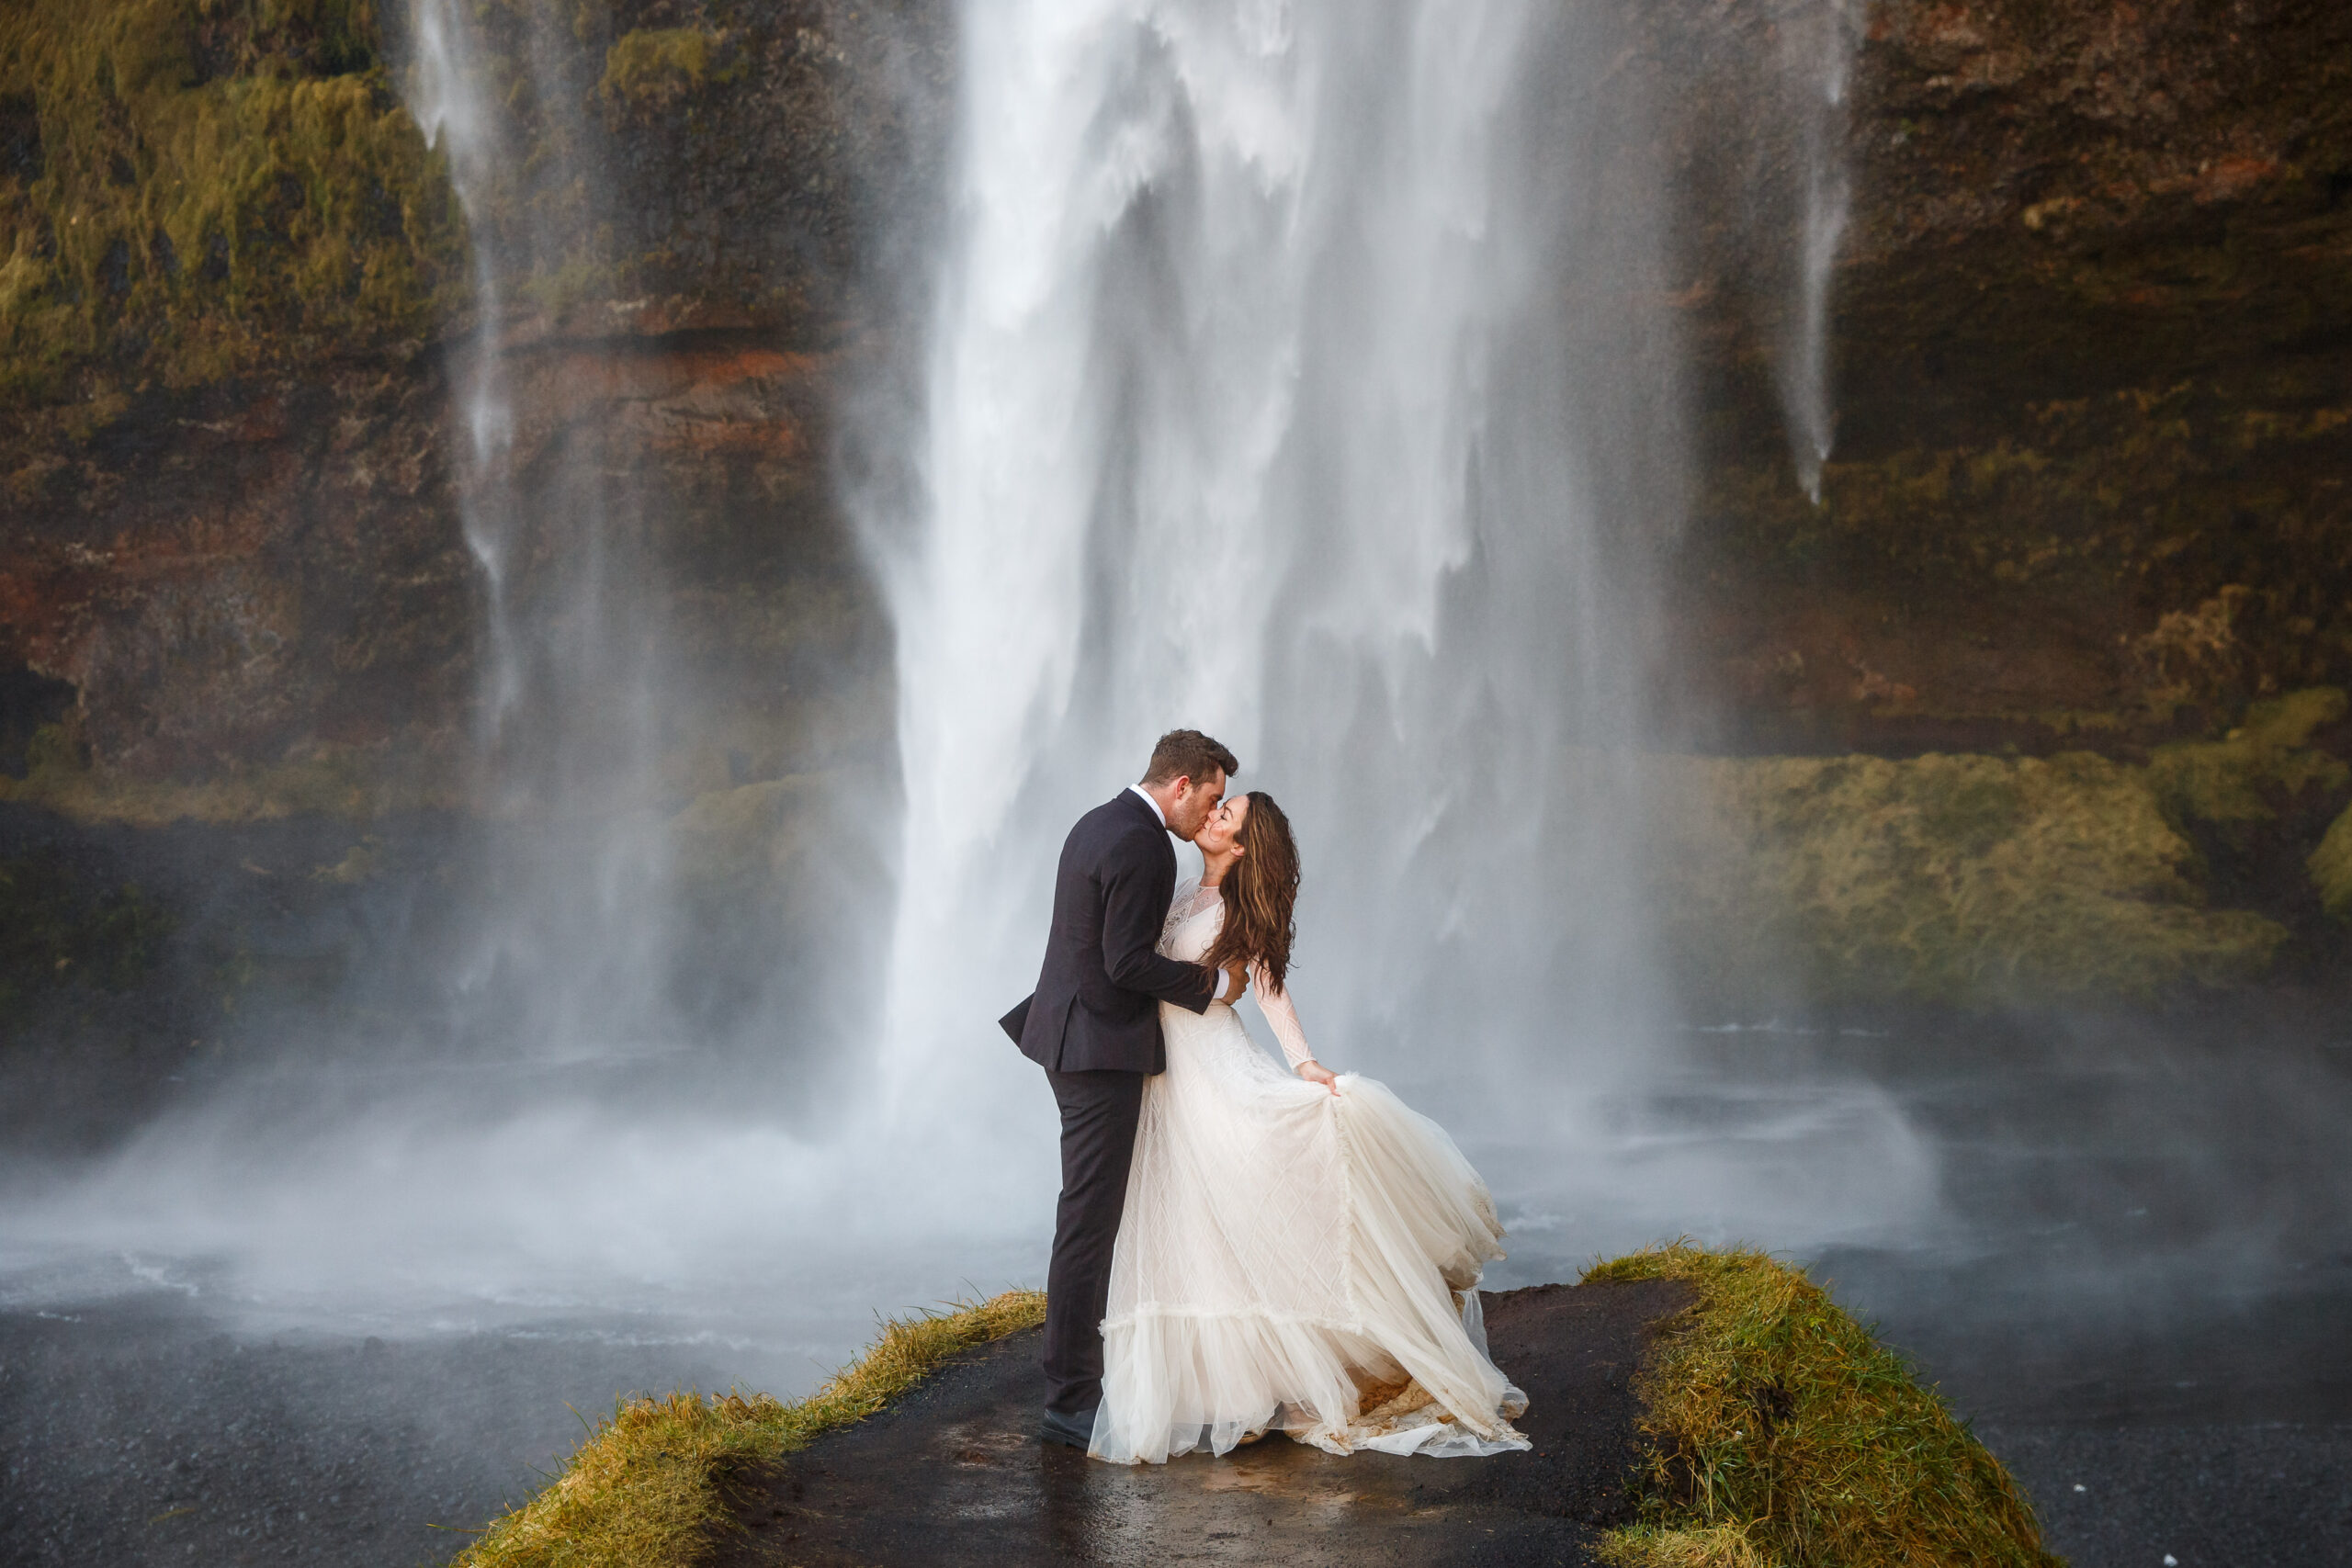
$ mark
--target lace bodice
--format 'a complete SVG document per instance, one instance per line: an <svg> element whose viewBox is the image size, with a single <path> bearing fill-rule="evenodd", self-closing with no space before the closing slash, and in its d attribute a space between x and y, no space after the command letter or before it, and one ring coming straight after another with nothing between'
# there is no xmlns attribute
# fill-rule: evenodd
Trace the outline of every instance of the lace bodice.
<svg viewBox="0 0 2352 1568"><path fill-rule="evenodd" d="M1177 890L1158 948L1165 955L1193 963L1206 953L1222 924L1224 908L1219 889L1189 877ZM1314 1058L1296 1014L1285 990L1269 985L1260 966L1252 963L1250 972L1251 990L1293 1068Z"/></svg>

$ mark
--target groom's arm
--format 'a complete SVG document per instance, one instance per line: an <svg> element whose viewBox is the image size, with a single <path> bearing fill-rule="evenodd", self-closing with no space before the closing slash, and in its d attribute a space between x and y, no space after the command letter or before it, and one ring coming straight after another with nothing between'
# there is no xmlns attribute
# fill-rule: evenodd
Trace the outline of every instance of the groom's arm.
<svg viewBox="0 0 2352 1568"><path fill-rule="evenodd" d="M1214 996L1216 977L1198 964L1174 960L1155 950L1167 917L1170 889L1160 887L1148 864L1135 864L1136 857L1117 854L1104 870L1102 948L1108 978L1121 988L1139 992L1198 1013L1205 1011Z"/></svg>

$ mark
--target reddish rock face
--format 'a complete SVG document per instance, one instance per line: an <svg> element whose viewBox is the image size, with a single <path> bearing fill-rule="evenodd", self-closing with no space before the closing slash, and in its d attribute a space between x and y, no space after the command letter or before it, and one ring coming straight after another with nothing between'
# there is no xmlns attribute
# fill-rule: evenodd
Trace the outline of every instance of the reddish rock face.
<svg viewBox="0 0 2352 1568"><path fill-rule="evenodd" d="M831 412L854 373L838 344L873 326L884 245L935 161L934 105L908 98L909 83L931 82L940 19L928 6L863 11L786 4L725 35L711 81L676 83L642 103L598 85L616 39L670 19L659 5L628 4L535 40L530 7L484 7L493 73L511 71L524 48L553 47L546 78L515 76L505 106L553 182L525 172L491 195L477 242L504 267L499 355L515 421L507 472L523 493L547 491L554 468L579 464L662 577L682 622L681 652L718 684L782 686L791 650L814 637L857 672L833 610L780 626L781 601L861 602L864 593L831 492ZM339 746L460 754L477 696L487 583L464 535L459 471L467 444L453 400L474 345L463 309L444 321L440 344L354 340L332 361L265 319L248 323L263 369L174 391L149 366L93 361L0 423L0 678L71 682L70 739L101 774L153 779L211 776ZM556 517L519 542L515 595L562 546ZM28 725L54 713L0 704L0 756L23 756ZM29 174L0 167L0 223L17 214Z"/></svg>
<svg viewBox="0 0 2352 1568"><path fill-rule="evenodd" d="M118 454L92 453L50 475L44 506L24 509L0 544L0 667L22 665L77 688L79 736L96 766L144 776L175 776L272 761L310 740L373 747L400 735L435 748L457 739L474 689L481 579L459 524L448 390L431 367L254 389L220 389L139 412L149 437ZM756 344L701 343L674 349L659 344L549 344L513 355L516 471L529 474L560 440L592 431L594 460L684 544L740 536L801 543L786 562L795 569L839 570L843 542L824 497L824 414L837 395L838 360Z"/></svg>
<svg viewBox="0 0 2352 1568"><path fill-rule="evenodd" d="M0 542L0 658L74 684L81 739L99 765L145 775L198 773L276 756L300 739L372 740L456 701L470 652L466 559L452 525L444 449L445 401L432 372L343 370L308 379L141 400L119 424L51 468Z"/></svg>

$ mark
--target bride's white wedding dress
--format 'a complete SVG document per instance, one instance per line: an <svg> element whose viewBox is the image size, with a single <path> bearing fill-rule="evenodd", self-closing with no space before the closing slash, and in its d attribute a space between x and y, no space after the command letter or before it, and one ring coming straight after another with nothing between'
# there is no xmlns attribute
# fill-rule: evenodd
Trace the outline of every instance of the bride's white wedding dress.
<svg viewBox="0 0 2352 1568"><path fill-rule="evenodd" d="M1475 1286L1502 1236L1487 1189L1445 1133L1374 1080L1342 1074L1337 1092L1286 1073L1252 1042L1230 1005L1216 1003L1201 1015L1162 1005L1167 1069L1147 1079L1103 1327L1105 1374L1090 1453L1116 1462L1155 1461L1204 1447L1220 1454L1272 1429L1339 1454L1363 1449L1454 1457L1529 1447L1510 1424L1527 1402L1487 1358ZM1207 952L1224 918L1218 890L1188 881L1177 893L1159 951L1194 961ZM1253 988L1293 1066L1310 1055L1288 998L1253 973Z"/></svg>

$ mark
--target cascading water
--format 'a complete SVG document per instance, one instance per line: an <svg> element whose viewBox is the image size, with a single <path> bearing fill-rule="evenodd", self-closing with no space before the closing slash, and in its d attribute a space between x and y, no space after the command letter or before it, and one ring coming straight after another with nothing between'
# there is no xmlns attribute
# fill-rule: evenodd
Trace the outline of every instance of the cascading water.
<svg viewBox="0 0 2352 1568"><path fill-rule="evenodd" d="M929 517L883 549L899 637L899 729L909 799L888 1036L898 1091L964 1104L1010 1055L987 1022L1033 973L1059 836L1075 816L1135 777L1158 731L1191 724L1225 739L1243 760L1236 788L1266 788L1287 805L1305 839L1301 1003L1333 1056L1404 1082L1607 1077L1643 1022L1648 983L1634 861L1640 828L1634 771L1649 551L1672 533L1682 468L1669 340L1639 302L1661 293L1661 205L1641 181L1637 105L1611 86L1608 19L1530 0L1241 5L1102 0L1084 6L990 5L970 12L958 223L937 307L923 460ZM1557 1110L1540 1095L1510 1101L1539 1122ZM1602 186L1604 152L1626 184Z"/></svg>
<svg viewBox="0 0 2352 1568"><path fill-rule="evenodd" d="M1822 470L1835 442L1834 394L1828 355L1833 271L1849 220L1850 197L1845 143L1847 96L1857 29L1844 0L1809 0L1781 19L1781 65L1792 106L1787 112L1798 130L1794 298L1781 329L1776 374L1794 469L1810 500L1820 502Z"/></svg>
<svg viewBox="0 0 2352 1568"><path fill-rule="evenodd" d="M458 374L470 472L460 491L467 541L486 578L492 680L485 710L494 717L511 708L518 694L505 581L502 510L485 504L484 486L513 441L513 407L498 349L502 281L494 247L479 220L489 205L502 144L476 61L481 52L476 20L451 0L416 0L410 29L414 60L408 79L408 107L430 143L444 155L461 206L477 225L471 276L477 319L474 340Z"/></svg>
<svg viewBox="0 0 2352 1568"><path fill-rule="evenodd" d="M491 12L445 0L416 0L409 21L411 110L447 161L472 236L475 332L454 368L465 444L457 468L464 535L481 571L484 651L478 713L480 807L509 825L486 869L474 959L457 974L454 1029L469 1053L573 1056L638 1051L674 1032L662 1006L669 953L668 846L657 810L664 675L661 575L645 543L642 496L605 458L595 431L556 431L528 474L515 469L518 404L547 401L546 372L509 364L522 323L508 307L512 285L543 280L577 256L600 218L604 184L582 121L587 95L575 40L542 37L549 22L523 16L496 41L485 34ZM542 118L527 136L510 121L521 104Z"/></svg>

